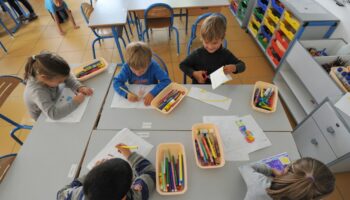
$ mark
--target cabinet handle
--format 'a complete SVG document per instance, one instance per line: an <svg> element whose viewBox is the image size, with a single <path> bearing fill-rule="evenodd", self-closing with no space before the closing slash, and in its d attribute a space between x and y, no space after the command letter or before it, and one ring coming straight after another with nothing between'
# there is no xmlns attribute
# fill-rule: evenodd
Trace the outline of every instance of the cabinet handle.
<svg viewBox="0 0 350 200"><path fill-rule="evenodd" d="M310 99L311 103L315 105L316 103L316 101L312 99L311 100Z"/></svg>
<svg viewBox="0 0 350 200"><path fill-rule="evenodd" d="M331 127L327 127L327 132L328 132L332 134L336 133L335 132L334 128L330 126Z"/></svg>
<svg viewBox="0 0 350 200"><path fill-rule="evenodd" d="M312 138L310 142L315 145L318 145L318 143L316 139L314 137L313 140Z"/></svg>

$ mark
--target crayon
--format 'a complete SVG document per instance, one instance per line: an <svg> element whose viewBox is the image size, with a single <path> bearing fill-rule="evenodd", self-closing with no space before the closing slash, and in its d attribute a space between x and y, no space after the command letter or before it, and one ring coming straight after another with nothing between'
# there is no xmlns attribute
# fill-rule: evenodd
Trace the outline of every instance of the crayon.
<svg viewBox="0 0 350 200"><path fill-rule="evenodd" d="M202 139L204 146L209 158L210 162L213 163L214 161L212 157L211 153L208 146L204 137L200 138Z"/></svg>
<svg viewBox="0 0 350 200"><path fill-rule="evenodd" d="M205 136L206 140L209 145L209 147L210 149L214 159L218 158L217 157L216 153L212 144L208 136L208 134L205 134Z"/></svg>
<svg viewBox="0 0 350 200"><path fill-rule="evenodd" d="M126 146L119 146L120 148L129 149L138 149L138 146L134 145L135 146L130 146L124 145Z"/></svg>
<svg viewBox="0 0 350 200"><path fill-rule="evenodd" d="M182 164L183 164L182 161L182 155L183 154L179 153L179 172L180 176L179 174L180 179L179 183L180 187L183 183L183 177Z"/></svg>
<svg viewBox="0 0 350 200"><path fill-rule="evenodd" d="M118 88L120 89L128 94L136 96L138 98L139 98L138 95L135 94L129 91L121 86Z"/></svg>

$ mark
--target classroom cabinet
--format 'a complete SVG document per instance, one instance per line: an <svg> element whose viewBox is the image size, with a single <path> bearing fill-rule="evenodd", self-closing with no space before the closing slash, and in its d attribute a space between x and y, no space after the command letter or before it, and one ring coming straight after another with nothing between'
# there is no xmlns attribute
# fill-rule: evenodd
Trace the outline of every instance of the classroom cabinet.
<svg viewBox="0 0 350 200"><path fill-rule="evenodd" d="M312 157L321 161L328 165L333 172L341 172L350 171L350 134L349 129L339 112L336 108L332 106L332 101L326 100L293 131L293 136L299 151L302 157Z"/></svg>
<svg viewBox="0 0 350 200"><path fill-rule="evenodd" d="M286 56L297 39L315 39L328 38L332 33L338 24L339 20L327 10L313 0L299 1L275 0L257 0L254 5L252 11L248 24L248 31L253 37L272 65L273 69L277 69Z"/></svg>
<svg viewBox="0 0 350 200"><path fill-rule="evenodd" d="M241 27L246 28L248 24L249 19L252 13L254 4L255 4L256 0L231 0L230 3L230 7L229 7L231 12L235 17L237 21Z"/></svg>

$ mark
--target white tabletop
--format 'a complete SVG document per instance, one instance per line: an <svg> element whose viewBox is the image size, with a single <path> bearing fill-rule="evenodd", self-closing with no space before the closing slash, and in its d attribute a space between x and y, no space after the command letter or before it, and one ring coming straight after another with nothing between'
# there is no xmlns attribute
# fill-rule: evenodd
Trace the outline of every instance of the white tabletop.
<svg viewBox="0 0 350 200"><path fill-rule="evenodd" d="M95 124L103 103L114 73L115 66L110 65L108 70L93 78L83 83L90 87L94 88L94 94L91 98L85 111L84 115L79 123L54 123L46 122L46 117L42 114L37 121L28 137L21 148L14 162L0 186L0 200L21 200L25 199L38 200L44 200L56 199L57 191L73 179L75 173L74 166L78 166L84 150ZM67 177L71 170L71 176Z"/></svg>
<svg viewBox="0 0 350 200"><path fill-rule="evenodd" d="M192 124L203 122L203 116L210 115L217 116L238 115L236 116L252 115L259 125L264 131L292 131L289 121L279 100L278 103L276 112L268 114L253 110L250 104L253 89L253 85L223 85L213 91L212 90L210 85L189 85L183 85L189 89L193 86L203 88L211 92L232 98L232 102L228 111L224 110L188 97L185 97L181 103L169 114L165 115L154 109L133 109L111 108L111 103L115 92L112 85L110 91L106 100L97 129L118 130L126 127L135 130L141 130L145 128L149 130L191 130Z"/></svg>
<svg viewBox="0 0 350 200"><path fill-rule="evenodd" d="M301 157L300 156L293 138L290 132L267 132L265 133L272 143L272 146L255 152L250 154L250 161L240 162L226 162L224 167L217 169L207 170L197 167L195 160L190 131L169 131L165 132L161 131L151 131L149 138L143 138L155 146L147 157L154 165L155 161L156 148L159 143L172 142L179 142L184 145L187 159L188 181L188 191L183 195L177 196L162 196L155 192L149 198L153 200L164 199L202 199L243 200L246 192L246 186L238 170L238 166L239 166L266 158L280 153L287 152L291 160L295 160ZM118 131L100 131L93 132L82 167L81 176L89 172L86 166L91 160L108 142Z"/></svg>

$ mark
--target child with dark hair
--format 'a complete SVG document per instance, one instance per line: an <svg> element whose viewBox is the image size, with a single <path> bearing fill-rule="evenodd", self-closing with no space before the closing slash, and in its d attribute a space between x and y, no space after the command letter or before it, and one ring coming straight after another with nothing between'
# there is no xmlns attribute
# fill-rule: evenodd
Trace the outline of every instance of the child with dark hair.
<svg viewBox="0 0 350 200"><path fill-rule="evenodd" d="M30 114L35 121L43 111L45 115L54 120L62 118L66 116L76 109L80 103L82 103L84 99L84 95L92 95L92 89L82 85L70 72L70 68L67 62L59 56L51 53L41 53L29 58L25 67L24 79L26 82L26 87L24 93L24 99ZM73 97L72 101L63 106L58 106L56 101L59 97L61 91L59 87L60 83L65 83L66 87L77 93L77 95Z"/></svg>
<svg viewBox="0 0 350 200"><path fill-rule="evenodd" d="M264 164L255 164L242 166L239 169L248 187L246 197L245 195L245 200L300 200L317 200L322 199L333 192L335 185L335 177L326 165L316 159L305 157L294 162L283 171L283 172L270 168Z"/></svg>
<svg viewBox="0 0 350 200"><path fill-rule="evenodd" d="M57 200L65 200L68 198L71 200L78 200L82 199L87 200L145 200L149 198L149 193L154 190L155 180L155 170L151 163L140 155L135 152L132 153L129 149L119 147L126 144L117 144L118 151L129 161L129 163L119 158L115 158L105 161L98 162L96 165L87 175L75 180L69 185L59 191L57 195ZM133 177L133 170L137 173Z"/></svg>

